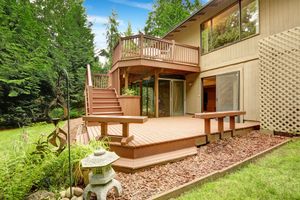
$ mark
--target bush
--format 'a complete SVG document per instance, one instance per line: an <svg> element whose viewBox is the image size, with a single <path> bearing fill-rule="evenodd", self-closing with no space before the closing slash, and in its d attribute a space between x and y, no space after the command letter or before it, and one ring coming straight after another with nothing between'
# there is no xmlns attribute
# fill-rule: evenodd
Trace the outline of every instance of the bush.
<svg viewBox="0 0 300 200"><path fill-rule="evenodd" d="M49 191L56 192L69 185L68 156L68 151L66 150L57 156L54 152L45 150L43 155L32 152L36 152L35 145L27 145L23 142L18 142L13 152L7 155L0 155L1 162L0 163L0 196L4 197L4 199L23 199L31 192L38 189L45 189ZM107 148L107 143L104 141L95 141L88 145L80 145L76 144L71 146L71 162L73 174L72 180L73 180L72 184L75 185L83 183L83 177L80 168L80 160L90 154L96 149L100 147Z"/></svg>
<svg viewBox="0 0 300 200"><path fill-rule="evenodd" d="M125 88L127 89L123 88L122 93L122 95L129 96L133 96L137 95L137 91L133 88Z"/></svg>

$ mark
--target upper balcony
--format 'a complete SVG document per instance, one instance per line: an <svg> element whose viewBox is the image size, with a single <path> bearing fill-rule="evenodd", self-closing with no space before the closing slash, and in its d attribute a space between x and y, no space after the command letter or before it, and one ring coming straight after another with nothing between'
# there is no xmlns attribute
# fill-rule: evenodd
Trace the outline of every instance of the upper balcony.
<svg viewBox="0 0 300 200"><path fill-rule="evenodd" d="M118 43L115 47L113 54L113 71L119 67L130 67L132 68L137 67L141 70L141 66L173 70L178 70L186 72L200 72L199 61L199 47L192 46L183 44L179 44L174 41L166 40L144 35L142 34L126 37L121 38Z"/></svg>

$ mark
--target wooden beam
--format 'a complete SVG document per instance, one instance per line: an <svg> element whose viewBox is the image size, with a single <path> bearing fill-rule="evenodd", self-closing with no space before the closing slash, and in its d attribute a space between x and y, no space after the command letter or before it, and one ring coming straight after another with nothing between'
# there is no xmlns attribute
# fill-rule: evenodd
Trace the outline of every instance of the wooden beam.
<svg viewBox="0 0 300 200"><path fill-rule="evenodd" d="M155 117L158 118L159 116L159 72L157 69L155 72L155 83L154 85L155 89L154 87L155 91Z"/></svg>
<svg viewBox="0 0 300 200"><path fill-rule="evenodd" d="M128 79L129 75L127 68L124 72L125 76L125 89L128 89L128 81L129 83Z"/></svg>

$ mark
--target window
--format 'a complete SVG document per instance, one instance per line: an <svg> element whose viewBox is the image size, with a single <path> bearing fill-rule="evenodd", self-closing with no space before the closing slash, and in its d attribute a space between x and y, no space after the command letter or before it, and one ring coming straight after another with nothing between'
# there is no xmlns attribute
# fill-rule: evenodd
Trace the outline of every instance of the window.
<svg viewBox="0 0 300 200"><path fill-rule="evenodd" d="M205 52L209 52L211 48L210 34L211 28L211 21L208 21L204 23L201 26L201 39L202 43L201 41L202 50Z"/></svg>
<svg viewBox="0 0 300 200"><path fill-rule="evenodd" d="M241 3L241 23L242 21L241 28L241 37L244 38L245 38L254 34L257 34L259 30L258 10L258 2L255 0L243 0Z"/></svg>
<svg viewBox="0 0 300 200"><path fill-rule="evenodd" d="M237 41L258 33L259 29L258 8L258 0L240 0L220 14L212 18L201 25L201 42L202 52L207 53L215 49Z"/></svg>
<svg viewBox="0 0 300 200"><path fill-rule="evenodd" d="M212 42L212 49L214 49L227 44L239 40L239 8L238 4L236 4L219 15L213 18L212 21L212 36L211 34Z"/></svg>

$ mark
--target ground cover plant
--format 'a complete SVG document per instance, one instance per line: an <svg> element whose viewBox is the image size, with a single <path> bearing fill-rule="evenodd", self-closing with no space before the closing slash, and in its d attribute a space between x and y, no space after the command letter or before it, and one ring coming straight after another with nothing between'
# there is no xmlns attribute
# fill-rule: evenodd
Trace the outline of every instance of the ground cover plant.
<svg viewBox="0 0 300 200"><path fill-rule="evenodd" d="M31 193L37 190L44 189L56 193L69 185L68 170L68 153L65 149L59 156L46 141L46 137L54 128L53 124L37 124L33 126L25 129L17 129L1 131L0 134L1 147L0 156L0 199L23 199ZM83 158L90 154L97 148L102 147L106 148L107 147L105 142L97 142L93 141L88 145L71 145L71 158L73 174L73 185L83 184L83 175L80 169L79 161ZM27 136L23 136L28 132Z"/></svg>
<svg viewBox="0 0 300 200"><path fill-rule="evenodd" d="M204 185L186 193L177 199L179 200L194 199L212 199L216 200L221 199L254 199L277 200L286 199L293 200L300 199L300 175L299 171L300 165L300 140L297 140L284 146L256 162L247 166L236 172L228 175L216 181L205 184Z"/></svg>

